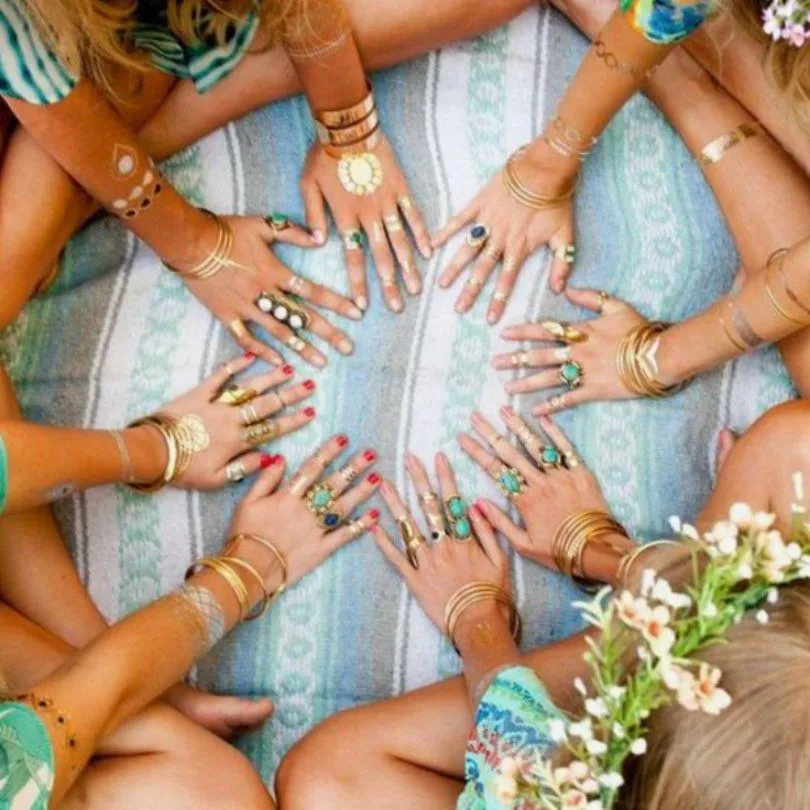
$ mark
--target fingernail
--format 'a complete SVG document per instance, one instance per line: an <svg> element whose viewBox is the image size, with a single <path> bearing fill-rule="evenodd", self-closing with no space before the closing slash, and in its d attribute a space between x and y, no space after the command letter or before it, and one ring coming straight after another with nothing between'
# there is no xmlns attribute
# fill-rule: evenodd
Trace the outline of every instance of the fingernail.
<svg viewBox="0 0 810 810"><path fill-rule="evenodd" d="M376 508L369 511L368 516L371 520L376 521L379 519L381 512Z"/></svg>
<svg viewBox="0 0 810 810"><path fill-rule="evenodd" d="M478 510L482 515L487 512L487 505L483 500L479 499L473 503L473 508Z"/></svg>
<svg viewBox="0 0 810 810"><path fill-rule="evenodd" d="M247 351L243 353L243 357L246 359L251 360L255 360L256 358L256 354L250 351Z"/></svg>
<svg viewBox="0 0 810 810"><path fill-rule="evenodd" d="M322 368L326 366L327 362L326 358L319 355L314 357L312 361L313 365L317 367Z"/></svg>
<svg viewBox="0 0 810 810"><path fill-rule="evenodd" d="M380 483L381 479L377 473L373 473L367 477L367 482L372 485L376 485Z"/></svg>
<svg viewBox="0 0 810 810"><path fill-rule="evenodd" d="M304 415L308 418L313 418L316 414L316 409L312 407L307 407L304 411Z"/></svg>
<svg viewBox="0 0 810 810"><path fill-rule="evenodd" d="M276 455L271 458L271 463L272 465L276 465L280 464L284 462L285 458L283 455Z"/></svg>
<svg viewBox="0 0 810 810"><path fill-rule="evenodd" d="M381 535L381 531L382 531L378 524L374 523L370 528L370 530L375 536L379 537Z"/></svg>
<svg viewBox="0 0 810 810"><path fill-rule="evenodd" d="M505 415L510 416L514 416L516 413L514 409L510 406L502 406L502 411Z"/></svg>
<svg viewBox="0 0 810 810"><path fill-rule="evenodd" d="M548 415L541 415L539 421L544 425L551 425L552 421Z"/></svg>
<svg viewBox="0 0 810 810"><path fill-rule="evenodd" d="M431 259L433 254L433 250L430 245L425 245L420 248L421 255L426 259Z"/></svg>
<svg viewBox="0 0 810 810"><path fill-rule="evenodd" d="M295 370L293 366L288 364L286 364L281 369L283 373L287 376L291 376L293 375Z"/></svg>
<svg viewBox="0 0 810 810"><path fill-rule="evenodd" d="M349 311L349 317L357 321L361 320L363 316L362 310L356 306L352 306Z"/></svg>
<svg viewBox="0 0 810 810"><path fill-rule="evenodd" d="M391 305L392 310L397 313L402 312L404 308L404 304L402 300L398 298L392 300Z"/></svg>
<svg viewBox="0 0 810 810"><path fill-rule="evenodd" d="M487 315L487 320L488 324L493 325L494 325L497 320L497 313L493 311L489 311Z"/></svg>
<svg viewBox="0 0 810 810"><path fill-rule="evenodd" d="M482 511L477 504L473 504L469 511L473 519L483 519L484 516Z"/></svg>
<svg viewBox="0 0 810 810"><path fill-rule="evenodd" d="M352 353L354 347L351 341L346 339L339 344L338 348L344 355L348 355Z"/></svg>
<svg viewBox="0 0 810 810"><path fill-rule="evenodd" d="M311 232L311 240L314 244L319 245L323 244L325 240L324 233L320 229L316 229Z"/></svg>
<svg viewBox="0 0 810 810"><path fill-rule="evenodd" d="M349 438L345 435L339 435L336 440L337 443L340 448L345 448L349 443Z"/></svg>
<svg viewBox="0 0 810 810"><path fill-rule="evenodd" d="M364 451L363 457L367 462L371 462L375 461L377 457L377 453L373 450L368 450Z"/></svg>
<svg viewBox="0 0 810 810"><path fill-rule="evenodd" d="M365 311L368 306L368 302L366 296L358 296L355 300L355 304L361 311Z"/></svg>
<svg viewBox="0 0 810 810"><path fill-rule="evenodd" d="M260 465L261 469L265 469L269 467L273 462L273 457L269 455L263 454L260 458Z"/></svg>
<svg viewBox="0 0 810 810"><path fill-rule="evenodd" d="M308 379L303 382L303 386L306 390L311 391L315 390L316 386L315 380Z"/></svg>

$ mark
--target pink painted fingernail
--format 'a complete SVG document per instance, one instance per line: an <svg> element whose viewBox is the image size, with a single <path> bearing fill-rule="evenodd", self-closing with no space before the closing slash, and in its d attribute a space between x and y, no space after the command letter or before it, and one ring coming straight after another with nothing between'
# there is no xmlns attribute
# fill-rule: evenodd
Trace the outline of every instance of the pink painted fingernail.
<svg viewBox="0 0 810 810"><path fill-rule="evenodd" d="M285 458L283 455L276 455L272 457L271 462L272 465L276 465L280 464L284 462Z"/></svg>
<svg viewBox="0 0 810 810"><path fill-rule="evenodd" d="M377 485L381 481L381 477L376 473L373 473L367 477L367 482L372 485Z"/></svg>
<svg viewBox="0 0 810 810"><path fill-rule="evenodd" d="M250 351L247 351L243 353L243 357L246 359L251 360L255 360L256 358L256 354Z"/></svg>
<svg viewBox="0 0 810 810"><path fill-rule="evenodd" d="M484 515L482 511L477 504L473 504L470 509L470 513L474 519L483 519Z"/></svg>
<svg viewBox="0 0 810 810"><path fill-rule="evenodd" d="M311 407L308 407L303 410L304 415L308 418L313 418L316 414L316 409Z"/></svg>
<svg viewBox="0 0 810 810"><path fill-rule="evenodd" d="M349 443L349 438L345 435L339 435L336 440L339 448L345 448Z"/></svg>
<svg viewBox="0 0 810 810"><path fill-rule="evenodd" d="M288 364L286 364L281 369L283 373L287 376L291 376L293 375L295 370L293 366Z"/></svg>
<svg viewBox="0 0 810 810"><path fill-rule="evenodd" d="M363 453L363 457L367 462L371 462L375 461L377 457L377 453L373 450L369 449Z"/></svg>
<svg viewBox="0 0 810 810"><path fill-rule="evenodd" d="M379 519L381 512L376 508L369 511L368 516L371 520L376 521Z"/></svg>
<svg viewBox="0 0 810 810"><path fill-rule="evenodd" d="M316 384L314 380L308 379L303 382L303 386L306 390L311 391L315 390Z"/></svg>
<svg viewBox="0 0 810 810"><path fill-rule="evenodd" d="M483 515L487 510L487 506L485 502L481 499L477 499L472 506L476 509Z"/></svg>
<svg viewBox="0 0 810 810"><path fill-rule="evenodd" d="M260 465L261 469L265 469L269 467L273 462L273 457L269 455L263 454L260 458Z"/></svg>

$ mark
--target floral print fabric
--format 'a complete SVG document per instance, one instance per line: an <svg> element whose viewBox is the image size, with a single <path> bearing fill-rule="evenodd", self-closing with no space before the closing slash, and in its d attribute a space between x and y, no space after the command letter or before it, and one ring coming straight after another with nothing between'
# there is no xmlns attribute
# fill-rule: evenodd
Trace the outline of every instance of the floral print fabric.
<svg viewBox="0 0 810 810"><path fill-rule="evenodd" d="M0 707L0 808L11 810L47 810L54 782L54 755L49 735L39 716L29 707L18 703L2 703Z"/></svg>
<svg viewBox="0 0 810 810"><path fill-rule="evenodd" d="M620 0L620 8L629 15L631 25L649 40L659 44L672 44L684 39L694 32L708 17L712 9L711 3L706 0L649 0Z"/></svg>

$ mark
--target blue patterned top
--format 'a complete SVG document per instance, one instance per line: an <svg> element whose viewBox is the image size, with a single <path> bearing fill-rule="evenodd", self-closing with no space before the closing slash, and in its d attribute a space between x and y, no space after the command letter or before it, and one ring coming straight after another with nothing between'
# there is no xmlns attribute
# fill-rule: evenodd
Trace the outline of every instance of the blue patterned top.
<svg viewBox="0 0 810 810"><path fill-rule="evenodd" d="M2 703L0 707L0 807L4 810L48 810L49 802L53 787L55 770L53 747L48 733L40 717L28 706L18 703Z"/></svg>
<svg viewBox="0 0 810 810"><path fill-rule="evenodd" d="M475 727L468 742L465 763L466 786L457 803L457 810L505 810L508 806L497 795L500 766L507 757L527 765L534 763L537 755L552 751L556 746L549 735L549 721L562 716L533 670L519 665L501 672L493 681L480 703L475 720Z"/></svg>
<svg viewBox="0 0 810 810"><path fill-rule="evenodd" d="M629 14L631 25L649 40L659 44L673 44L686 38L702 25L713 10L715 3L711 0L620 0L620 8Z"/></svg>
<svg viewBox="0 0 810 810"><path fill-rule="evenodd" d="M4 512L8 491L8 462L6 448L2 437L0 434L0 515Z"/></svg>
<svg viewBox="0 0 810 810"><path fill-rule="evenodd" d="M243 21L232 25L228 40L222 44L204 42L190 47L178 40L169 28L166 19L165 4L154 0L140 0L136 13L137 21L133 36L136 47L148 52L155 68L183 79L191 80L200 93L207 91L227 76L236 66L248 50L259 24L258 14L254 11ZM64 99L76 86L79 77L70 72L44 43L34 23L21 0L0 0L0 95L39 105L54 103Z"/></svg>

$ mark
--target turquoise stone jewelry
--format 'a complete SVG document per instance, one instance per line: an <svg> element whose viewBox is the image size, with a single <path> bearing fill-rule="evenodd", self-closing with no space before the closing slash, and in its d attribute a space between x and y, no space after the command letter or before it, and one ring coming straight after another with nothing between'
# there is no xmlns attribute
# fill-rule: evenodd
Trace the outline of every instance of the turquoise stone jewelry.
<svg viewBox="0 0 810 810"><path fill-rule="evenodd" d="M329 512L336 498L336 494L332 488L325 484L317 484L308 491L306 497L308 509L317 516L322 516Z"/></svg>
<svg viewBox="0 0 810 810"><path fill-rule="evenodd" d="M284 230L290 227L290 219L285 215L280 213L274 212L272 214L264 218L266 223L273 231L275 235Z"/></svg>
<svg viewBox="0 0 810 810"><path fill-rule="evenodd" d="M509 498L514 499L521 496L525 491L528 485L526 480L520 472L513 468L504 466L498 474L496 481L498 488Z"/></svg>
<svg viewBox="0 0 810 810"><path fill-rule="evenodd" d="M464 499L457 495L455 495L447 499L445 506L449 521L451 532L455 540L462 541L469 540L472 536L472 527L467 514L467 505Z"/></svg>
<svg viewBox="0 0 810 810"><path fill-rule="evenodd" d="M366 241L364 233L358 229L353 229L342 234L343 245L345 250L350 251L363 249Z"/></svg>
<svg viewBox="0 0 810 810"><path fill-rule="evenodd" d="M561 454L556 448L549 446L541 447L539 460L540 464L543 469L555 469L561 467L563 459Z"/></svg>
<svg viewBox="0 0 810 810"><path fill-rule="evenodd" d="M566 385L571 391L581 385L583 379L584 373L582 365L575 361L569 360L560 366L558 377L561 384Z"/></svg>
<svg viewBox="0 0 810 810"><path fill-rule="evenodd" d="M485 244L489 238L490 234L490 231L488 227L476 222L470 230L466 238L466 244L472 248L479 248Z"/></svg>

